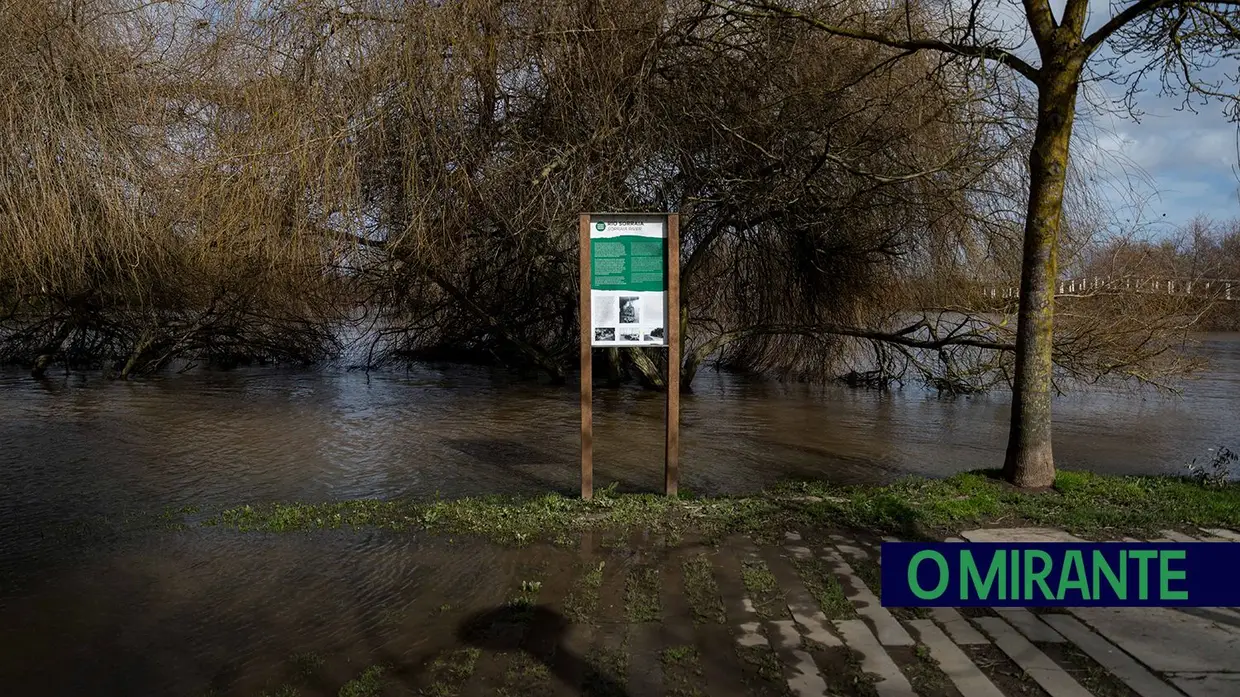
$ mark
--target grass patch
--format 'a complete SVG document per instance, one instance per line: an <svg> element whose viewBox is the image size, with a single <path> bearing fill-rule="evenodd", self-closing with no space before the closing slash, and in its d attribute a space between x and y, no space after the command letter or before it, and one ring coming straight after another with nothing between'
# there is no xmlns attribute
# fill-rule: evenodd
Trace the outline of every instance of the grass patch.
<svg viewBox="0 0 1240 697"><path fill-rule="evenodd" d="M710 562L706 555L702 554L686 559L682 565L686 599L692 611L695 623L700 624L723 624L726 620L725 612L722 604L718 587L713 574Z"/></svg>
<svg viewBox="0 0 1240 697"><path fill-rule="evenodd" d="M786 607L782 593L775 578L763 561L755 559L742 561L741 570L742 580L756 611L763 619L777 619L784 618L786 614Z"/></svg>
<svg viewBox="0 0 1240 697"><path fill-rule="evenodd" d="M572 621L578 623L589 623L594 617L597 607L605 562L601 561L578 565L580 572L574 585L564 600L564 610L567 617Z"/></svg>
<svg viewBox="0 0 1240 697"><path fill-rule="evenodd" d="M319 654L312 652L292 654L289 660L298 676L305 678L313 677L323 666L325 661Z"/></svg>
<svg viewBox="0 0 1240 697"><path fill-rule="evenodd" d="M825 616L831 619L846 619L856 617L856 612L851 601L847 598L839 581L832 572L827 563L815 556L803 559L794 559L793 564L809 592L815 597Z"/></svg>
<svg viewBox="0 0 1240 697"><path fill-rule="evenodd" d="M550 674L547 668L525 651L519 651L512 654L505 676L504 685L497 690L497 694L507 697L523 697L544 692L550 679Z"/></svg>
<svg viewBox="0 0 1240 697"><path fill-rule="evenodd" d="M919 643L910 649L902 647L889 647L888 652L901 669L918 695L945 695L953 693L952 684L936 660L931 657L929 649L926 645Z"/></svg>
<svg viewBox="0 0 1240 697"><path fill-rule="evenodd" d="M861 666L861 655L852 648L845 647L845 669L842 676L848 694L858 697L877 697L877 690L875 686L878 677L865 673Z"/></svg>
<svg viewBox="0 0 1240 697"><path fill-rule="evenodd" d="M1044 651L1095 697L1136 697L1135 693L1126 685L1086 654L1070 643L1045 647Z"/></svg>
<svg viewBox="0 0 1240 697"><path fill-rule="evenodd" d="M661 619L659 596L659 570L654 567L637 567L630 572L626 580L625 597L626 614L630 622L636 623L647 622L657 622Z"/></svg>
<svg viewBox="0 0 1240 697"><path fill-rule="evenodd" d="M586 683L583 687L583 694L589 697L628 697L624 686L628 668L627 635L614 645L606 647L597 645L589 651L587 661L594 672L587 676Z"/></svg>
<svg viewBox="0 0 1240 697"><path fill-rule="evenodd" d="M692 646L675 646L666 648L661 655L661 661L663 669L665 693L670 697L703 697L703 693L698 688L702 671L699 654L696 648Z"/></svg>
<svg viewBox="0 0 1240 697"><path fill-rule="evenodd" d="M782 670L774 653L769 647L761 646L752 646L750 647L737 647L737 655L744 663L748 664L761 679L775 687L781 694L786 692L787 684L783 677Z"/></svg>
<svg viewBox="0 0 1240 697"><path fill-rule="evenodd" d="M475 647L454 650L435 659L430 668L431 685L420 693L430 697L455 697L472 674L481 651ZM345 696L343 689L339 697L378 697L379 689L376 676L376 682L372 692L359 692Z"/></svg>
<svg viewBox="0 0 1240 697"><path fill-rule="evenodd" d="M338 693L338 697L380 697L383 685L382 677L385 670L382 666L375 665L367 668L356 678L346 683Z"/></svg>
<svg viewBox="0 0 1240 697"><path fill-rule="evenodd" d="M1001 522L1008 525L1052 525L1080 535L1096 537L1141 536L1163 529L1198 527L1240 528L1240 483L1208 485L1183 477L1111 476L1061 470L1051 491L1035 492L1017 490L997 480L992 472L970 472L943 479L914 478L886 486L838 487L818 482L788 483L756 496L682 499L651 495L600 493L590 502L555 494L534 498L489 497L421 502L410 500L359 500L324 503L278 503L231 508L206 518L201 524L228 526L239 530L277 532L345 528L379 528L395 530L431 530L454 534L474 534L505 543L522 543L540 539L562 539L582 530L610 530L620 534L639 529L674 540L691 530L709 541L735 532L766 540L789 526L830 529L853 528L893 534L905 539L940 537L966 528Z"/></svg>
<svg viewBox="0 0 1240 697"><path fill-rule="evenodd" d="M1053 489L1042 492L1020 491L998 480L993 470L960 474L944 479L910 479L889 486L838 488L812 482L782 487L783 492L800 496L806 502L802 514L812 520L834 521L845 527L859 527L912 536L936 536L974 526L1001 521L1013 525L1051 525L1084 535L1108 537L1180 527L1240 527L1240 484L1209 486L1187 478L1158 476L1113 476L1074 471L1058 471Z"/></svg>
<svg viewBox="0 0 1240 697"><path fill-rule="evenodd" d="M779 511L774 501L758 497L683 500L654 495L600 494L589 502L552 493L535 499L497 496L428 502L366 499L323 503L273 503L229 508L204 520L203 525L222 525L244 531L284 532L355 527L400 530L432 530L453 534L475 534L505 543L523 543L536 540L561 539L568 533L590 529L629 530L643 529L670 539L680 539L689 528L708 537L756 526Z"/></svg>

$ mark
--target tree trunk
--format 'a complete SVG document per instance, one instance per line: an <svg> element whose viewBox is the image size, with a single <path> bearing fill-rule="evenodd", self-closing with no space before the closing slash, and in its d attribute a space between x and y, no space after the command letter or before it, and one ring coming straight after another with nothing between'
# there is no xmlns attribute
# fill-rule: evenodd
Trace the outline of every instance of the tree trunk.
<svg viewBox="0 0 1240 697"><path fill-rule="evenodd" d="M618 387L622 384L623 371L622 360L619 348L606 348L607 364L607 383L608 387Z"/></svg>
<svg viewBox="0 0 1240 697"><path fill-rule="evenodd" d="M61 324L54 335L37 356L31 371L32 378L41 379L45 374L47 369L77 324L74 319L70 318Z"/></svg>
<svg viewBox="0 0 1240 697"><path fill-rule="evenodd" d="M1055 475L1052 442L1051 400L1054 296L1057 277L1057 251L1069 150L1080 67L1048 63L1039 85L1038 119L1030 161L1030 191L1025 225L1014 383L1009 438L1003 473L1006 480L1022 488L1039 488L1052 486Z"/></svg>
<svg viewBox="0 0 1240 697"><path fill-rule="evenodd" d="M625 351L634 367L638 372L638 377L644 388L652 390L664 390L666 385L662 372L648 354L642 348L626 348Z"/></svg>

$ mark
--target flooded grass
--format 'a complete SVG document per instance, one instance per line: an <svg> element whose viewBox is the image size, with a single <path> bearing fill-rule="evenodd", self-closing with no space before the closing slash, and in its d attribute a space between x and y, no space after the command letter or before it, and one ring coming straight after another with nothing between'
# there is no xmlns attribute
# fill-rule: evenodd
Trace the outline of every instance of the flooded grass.
<svg viewBox="0 0 1240 697"><path fill-rule="evenodd" d="M775 577L762 560L743 560L741 567L742 581L754 605L755 610L759 616L765 619L782 619L786 614L786 607L782 592Z"/></svg>
<svg viewBox="0 0 1240 697"><path fill-rule="evenodd" d="M584 687L584 694L590 697L628 697L623 687L628 671L628 639L626 635L615 647L594 646L588 653L587 661L598 673L588 677Z"/></svg>
<svg viewBox="0 0 1240 697"><path fill-rule="evenodd" d="M455 649L435 659L430 668L431 684L421 693L430 697L456 697L472 674L481 650L476 648ZM346 693L344 688L340 693L340 697L378 697L381 686L379 682L381 669L372 675L368 668L361 678L346 685L346 689L355 684L353 692ZM369 681L363 682L369 677Z"/></svg>
<svg viewBox="0 0 1240 697"><path fill-rule="evenodd" d="M661 655L666 693L669 697L703 697L704 693L697 686L701 684L702 669L699 653L694 646L675 646L666 648Z"/></svg>
<svg viewBox="0 0 1240 697"><path fill-rule="evenodd" d="M576 580L564 601L564 611L569 620L576 623L588 624L594 622L599 598L599 590L603 579L604 561L592 562L578 564Z"/></svg>
<svg viewBox="0 0 1240 697"><path fill-rule="evenodd" d="M782 694L787 691L787 684L784 678L778 659L773 651L767 646L748 646L746 647L737 647L737 655L745 663L749 664L763 681L776 688L777 693Z"/></svg>
<svg viewBox="0 0 1240 697"><path fill-rule="evenodd" d="M830 619L847 619L856 617L855 607L845 594L841 584L826 562L816 557L801 559L793 559L792 563L809 592L814 596L826 617Z"/></svg>
<svg viewBox="0 0 1240 697"><path fill-rule="evenodd" d="M687 602L693 614L694 622L698 624L724 624L726 619L718 586L714 577L709 559L704 554L691 557L682 563L683 578Z"/></svg>
<svg viewBox="0 0 1240 697"><path fill-rule="evenodd" d="M659 568L644 566L632 569L626 579L625 596L625 609L628 620L633 623L656 622L660 620L659 581L660 576Z"/></svg>
<svg viewBox="0 0 1240 697"><path fill-rule="evenodd" d="M523 697L527 695L540 694L546 692L551 676L546 666L539 662L527 652L522 651L513 653L506 672L503 686L498 689L497 694L507 697Z"/></svg>
<svg viewBox="0 0 1240 697"><path fill-rule="evenodd" d="M708 537L736 529L746 529L777 512L774 502L758 498L726 498L688 501L652 495L598 495L591 502L552 494L528 500L501 496L425 502L368 499L322 503L272 503L229 508L203 521L204 525L221 525L244 531L283 532L354 527L400 530L426 529L453 534L475 534L505 543L523 543L538 540L568 541L565 534L589 529L642 530L678 541L689 528Z"/></svg>
<svg viewBox="0 0 1240 697"><path fill-rule="evenodd" d="M314 676L321 670L325 663L324 659L319 654L312 652L294 654L290 657L289 661L292 666L295 673L302 678L310 678Z"/></svg>
<svg viewBox="0 0 1240 697"><path fill-rule="evenodd" d="M278 532L351 527L373 527L396 530L426 529L455 534L474 534L507 544L542 540L564 540L582 530L646 531L669 540L680 540L690 529L708 541L730 533L745 533L759 540L770 538L788 525L822 529L863 529L913 539L934 537L1001 520L1008 524L1056 525L1081 535L1138 536L1161 529L1195 527L1240 527L1240 483L1208 486L1180 477L1112 476L1060 470L1053 490L1042 492L1019 491L995 479L992 472L963 473L944 479L911 479L887 486L836 487L822 482L787 484L756 496L683 499L649 495L601 494L588 502L555 494L534 498L489 497L421 502L406 500L360 500L323 503L279 503L233 507L205 519L202 524L227 526L240 530ZM176 521L163 514L159 525L176 527Z"/></svg>

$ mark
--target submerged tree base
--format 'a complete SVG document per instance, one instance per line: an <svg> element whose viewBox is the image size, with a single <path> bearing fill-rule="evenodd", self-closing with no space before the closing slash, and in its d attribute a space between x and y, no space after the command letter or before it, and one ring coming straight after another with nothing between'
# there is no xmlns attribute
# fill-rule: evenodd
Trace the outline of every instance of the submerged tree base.
<svg viewBox="0 0 1240 697"><path fill-rule="evenodd" d="M571 541L579 531L642 529L674 537L689 532L709 538L740 532L761 538L778 536L791 526L859 529L911 539L937 539L967 528L996 524L1055 526L1086 537L1101 539L1191 527L1240 527L1240 483L1208 484L1177 476L1112 476L1070 471L1059 471L1052 489L1041 492L1022 491L1000 481L995 470L959 474L945 479L908 479L891 485L839 487L819 482L788 483L754 496L698 498L600 492L592 502L553 494L535 498L490 497L424 502L409 500L358 500L312 504L279 503L229 508L203 522L245 531L286 532L350 527L432 531L480 535L506 544L540 540Z"/></svg>

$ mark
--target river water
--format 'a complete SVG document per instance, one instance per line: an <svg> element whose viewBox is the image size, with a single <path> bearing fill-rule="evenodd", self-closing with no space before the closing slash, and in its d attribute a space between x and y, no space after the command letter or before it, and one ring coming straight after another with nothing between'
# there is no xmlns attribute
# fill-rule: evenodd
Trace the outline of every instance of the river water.
<svg viewBox="0 0 1240 697"><path fill-rule="evenodd" d="M258 501L577 491L579 401L575 389L518 382L491 371L458 367L419 367L406 372L278 371L205 372L126 382L76 375L37 382L18 372L0 373L0 618L0 685L16 694L197 694L208 687L235 694L252 694L272 679L272 667L302 644L344 653L397 641L405 655L426 641L427 608L449 588L458 597L490 597L498 580L478 579L478 568L512 568L511 553L480 544L443 551L444 541L425 536L343 532L288 536L238 535L216 530L125 536L75 545L47 532L68 522L193 505L206 510ZM704 370L682 402L682 488L707 494L751 492L788 477L816 477L843 483L883 482L908 474L939 475L1002 464L1010 399L1004 394L944 398L915 388L882 392L751 380ZM1240 445L1240 334L1200 336L1210 367L1172 398L1145 391L1091 389L1057 398L1054 413L1057 464L1113 474L1181 472L1189 459L1208 459L1210 448ZM658 491L662 480L663 396L634 389L595 389L595 486L616 482L622 491Z"/></svg>

